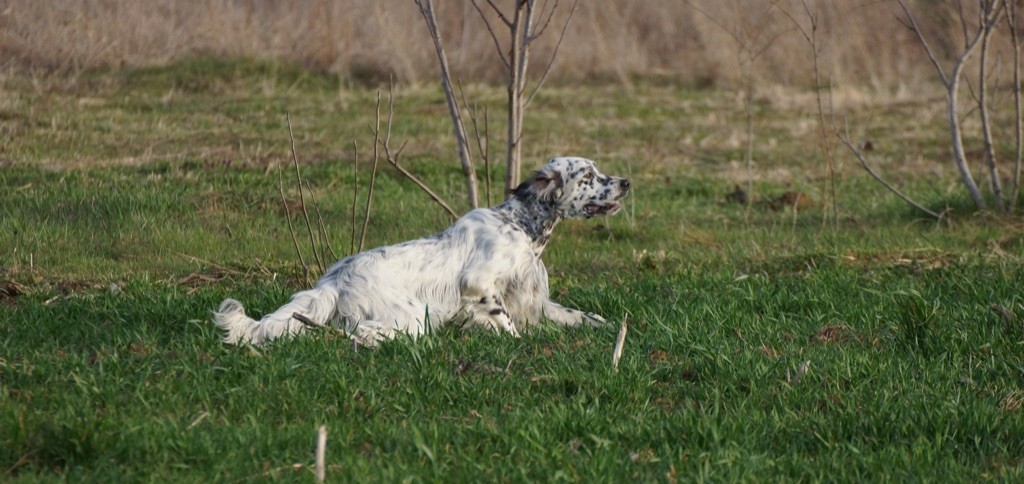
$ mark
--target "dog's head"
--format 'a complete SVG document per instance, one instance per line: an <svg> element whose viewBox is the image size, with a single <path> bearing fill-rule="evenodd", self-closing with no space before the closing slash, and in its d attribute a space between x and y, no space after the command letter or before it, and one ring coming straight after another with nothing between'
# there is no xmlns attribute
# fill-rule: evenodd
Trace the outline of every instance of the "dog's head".
<svg viewBox="0 0 1024 484"><path fill-rule="evenodd" d="M561 157L553 159L515 189L512 193L524 203L540 203L548 205L562 218L589 218L600 215L612 215L621 209L619 202L629 191L630 183L629 179L607 176L598 172L593 161L585 158Z"/></svg>

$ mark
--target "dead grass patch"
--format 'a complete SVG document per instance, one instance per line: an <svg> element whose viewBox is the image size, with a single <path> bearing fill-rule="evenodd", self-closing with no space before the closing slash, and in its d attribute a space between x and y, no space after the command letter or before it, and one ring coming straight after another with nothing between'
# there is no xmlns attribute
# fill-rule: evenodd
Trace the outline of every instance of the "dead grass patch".
<svg viewBox="0 0 1024 484"><path fill-rule="evenodd" d="M856 339L853 331L851 327L845 324L837 324L839 325L825 326L820 328L808 337L809 343L828 344L828 343L841 345Z"/></svg>
<svg viewBox="0 0 1024 484"><path fill-rule="evenodd" d="M1014 412L1019 410L1024 404L1024 391L1020 390L1013 390L1001 400L999 407L1002 412Z"/></svg>

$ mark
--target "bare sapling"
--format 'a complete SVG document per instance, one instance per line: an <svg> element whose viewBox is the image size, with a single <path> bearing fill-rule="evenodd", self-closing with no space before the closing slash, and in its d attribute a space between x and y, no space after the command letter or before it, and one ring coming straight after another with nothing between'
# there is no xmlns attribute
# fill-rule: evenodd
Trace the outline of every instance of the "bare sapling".
<svg viewBox="0 0 1024 484"><path fill-rule="evenodd" d="M755 65L759 58L783 35L792 29L765 28L765 25L776 25L772 22L768 22L772 8L771 4L757 11L757 15L735 17L737 24L727 26L725 22L690 0L686 0L686 4L710 21L712 24L731 38L736 49L735 54L741 73L741 86L745 117L745 149L744 162L746 173L746 190L740 201L746 205L745 219L749 220L750 210L754 202L753 165L755 145L754 118L754 103Z"/></svg>
<svg viewBox="0 0 1024 484"><path fill-rule="evenodd" d="M308 237L309 250L313 255L313 260L319 273L326 272L328 256L336 258L329 234L311 185L302 178L290 115L286 113L286 120L291 150L291 154L295 175L295 187L299 190L300 206ZM285 195L282 175L279 179L279 191L284 208L289 230L293 245L303 270L305 282L310 285L312 273L310 267L306 265L291 217L291 211ZM306 191L310 196L310 202L317 216L316 229L310 218L305 199ZM315 230L318 235L313 235Z"/></svg>
<svg viewBox="0 0 1024 484"><path fill-rule="evenodd" d="M987 203L974 179L966 157L963 142L961 118L959 112L959 91L964 69L967 61L996 22L998 22L1005 5L1002 0L980 0L977 23L972 32L963 9L960 9L960 19L964 33L963 44L956 55L951 69L947 72L940 63L911 11L904 0L896 0L906 17L904 24L915 33L920 43L946 90L947 116L952 146L953 159L964 186L978 210L987 210Z"/></svg>
<svg viewBox="0 0 1024 484"><path fill-rule="evenodd" d="M559 4L556 0L545 17L541 11L538 17L546 19L535 29L534 19L537 12L536 0L515 0L510 12L502 10L493 0L485 0L488 6L508 32L507 48L504 47L488 16L480 5L479 0L472 0L474 6L485 25L494 43L496 50L506 69L508 77L507 82L507 145L506 158L505 191L508 192L520 183L523 117L526 107L536 94L552 68L567 27L573 16L577 5L574 1L552 54L542 75L530 95L524 98L526 87L531 44L541 36L549 25Z"/></svg>
<svg viewBox="0 0 1024 484"><path fill-rule="evenodd" d="M837 172L834 153L835 147L833 135L827 128L822 92L827 89L831 96L831 81L827 87L822 84L820 64L821 47L818 36L820 27L818 15L811 8L807 0L801 0L804 12L809 22L809 27L805 27L790 13L775 2L771 4L781 11L801 34L811 50L815 96L816 99L819 147L827 170L827 203L823 204L824 217L822 221L824 225L830 219L833 231L837 229L838 219L837 184Z"/></svg>
<svg viewBox="0 0 1024 484"><path fill-rule="evenodd" d="M523 116L525 109L543 84L553 65L567 28L578 3L574 2L546 68L530 94L526 96L526 80L530 58L530 47L544 32L551 22L560 2L556 0L544 16L544 6L538 11L535 0L515 0L510 12L503 11L493 0L485 0L489 8L506 28L509 36L508 47L504 48L491 22L478 0L473 0L472 4L485 24L508 75L508 112L505 187L507 193L520 182ZM436 52L441 73L441 82L452 121L459 155L466 180L467 192L470 208L476 208L479 202L476 174L460 105L454 94L452 78L441 36L437 26L435 9L432 0L413 0L426 24ZM487 203L490 204L490 159L487 143L481 136L487 136L486 110L484 134L481 134L474 109L471 113L478 150L484 160L487 179ZM535 18L544 18L539 27L535 24ZM419 184L426 192L432 193L425 184ZM440 197L430 196L440 203ZM462 102L466 104L464 96Z"/></svg>
<svg viewBox="0 0 1024 484"><path fill-rule="evenodd" d="M294 136L292 130L290 115L286 113L287 126L288 126L292 160L295 169L296 181L296 185L299 190L300 200L300 205L307 230L310 246L313 250L313 256L319 270L323 272L325 268L322 258L316 248L313 232L305 202L305 198L303 193L303 185L296 152Z"/></svg>

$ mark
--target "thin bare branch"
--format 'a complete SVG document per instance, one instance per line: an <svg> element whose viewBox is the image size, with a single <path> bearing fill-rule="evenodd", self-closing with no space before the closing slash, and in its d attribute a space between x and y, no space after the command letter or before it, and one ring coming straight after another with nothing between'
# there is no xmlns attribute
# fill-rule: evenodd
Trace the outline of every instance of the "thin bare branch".
<svg viewBox="0 0 1024 484"><path fill-rule="evenodd" d="M801 0L803 11L810 24L809 31L785 8L778 5L774 0L770 5L777 9L800 31L811 50L819 133L819 147L827 169L827 174L825 178L827 185L828 201L822 205L824 215L822 219L823 227L831 218L833 230L837 227L838 216L837 187L836 181L837 173L835 165L833 143L831 138L828 134L825 119L824 103L822 97L822 90L826 88L822 85L819 58L820 50L818 40L819 16L812 10L808 0ZM831 81L829 81L828 89L830 106L832 98Z"/></svg>
<svg viewBox="0 0 1024 484"><path fill-rule="evenodd" d="M777 39L784 35L798 29L794 26L793 28L785 29L779 31L772 35L760 48L756 50L748 49L748 55L751 62L756 60L770 48L771 48Z"/></svg>
<svg viewBox="0 0 1024 484"><path fill-rule="evenodd" d="M487 107L484 105L484 132L481 134L478 123L477 112L477 107L473 104L468 110L477 146L478 152L484 163L485 175L485 193L487 206L491 206L491 179L489 155L489 133L487 123ZM463 105L470 106L466 100L462 84L461 79L458 86Z"/></svg>
<svg viewBox="0 0 1024 484"><path fill-rule="evenodd" d="M950 82L944 70L938 61L924 36L913 15L903 0L897 0L898 4L904 12L907 18L910 23L909 28L915 33L924 49L929 59L939 76L944 85L950 87Z"/></svg>
<svg viewBox="0 0 1024 484"><path fill-rule="evenodd" d="M541 36L551 22L554 13L557 9L559 4L559 0L555 0L552 8L548 11L548 15L531 37L530 42ZM541 17L543 17L544 10L544 6L540 9Z"/></svg>
<svg viewBox="0 0 1024 484"><path fill-rule="evenodd" d="M864 169L876 180L907 203L930 216L936 219L941 219L941 215L925 207L911 198L889 183L871 167L860 150L850 141L848 132L845 136L836 129L835 134L840 141L849 149L860 162Z"/></svg>
<svg viewBox="0 0 1024 484"><path fill-rule="evenodd" d="M472 0L472 4L478 13L488 31L495 46L499 58L505 66L508 71L511 72L512 68L508 60L506 57L496 33L487 17L483 11L479 6L476 0Z"/></svg>
<svg viewBox="0 0 1024 484"><path fill-rule="evenodd" d="M798 30L804 38L806 42L810 44L813 43L811 35L795 17L786 9L778 5L776 1L772 1L771 6L779 10L783 15L787 17L794 26L794 28ZM812 18L812 29L816 28L813 17ZM809 7L804 3L805 9Z"/></svg>
<svg viewBox="0 0 1024 484"><path fill-rule="evenodd" d="M372 201L378 167L379 156L378 147L380 131L380 93L378 89L377 93L375 113L375 122L373 130L374 139L372 151L373 161L367 197L365 205L364 216L360 238L357 253L362 252L364 247L366 234L370 217Z"/></svg>
<svg viewBox="0 0 1024 484"><path fill-rule="evenodd" d="M413 182L428 194L428 196L440 205L454 218L458 218L458 216L452 208L424 182L400 165L399 160L402 152L408 142L403 142L396 152L392 153L390 145L392 118L393 120L393 83L389 85L388 101L389 105L388 108L387 131L383 139L380 139L379 135L375 134L375 143L379 145L383 150L385 160L407 178Z"/></svg>
<svg viewBox="0 0 1024 484"><path fill-rule="evenodd" d="M707 12L702 8L690 0L682 0L688 5L714 24L719 27L720 30L730 36L737 44L745 47L749 43L740 38L738 34L728 27L720 22L716 17Z"/></svg>
<svg viewBox="0 0 1024 484"><path fill-rule="evenodd" d="M963 4L962 0L956 0L955 3L958 11L960 24L964 43L964 48L966 48L970 37L969 30L967 23L967 17Z"/></svg>
<svg viewBox="0 0 1024 484"><path fill-rule="evenodd" d="M397 159L386 157L386 161L394 167L404 176L421 188L428 196L448 212L453 219L458 218L458 214L438 195L425 183L398 163Z"/></svg>
<svg viewBox="0 0 1024 484"><path fill-rule="evenodd" d="M319 232L320 244L320 251L324 260L327 260L328 252L330 255L332 260L337 260L338 258L331 244L329 235L313 190L307 179L306 183L307 191L309 191L312 205L317 216L317 223ZM325 253L324 249L327 249Z"/></svg>
<svg viewBox="0 0 1024 484"><path fill-rule="evenodd" d="M313 232L305 202L302 185L302 180L298 163L290 115L286 113L286 118L290 141L292 159L295 170L297 187L300 195L300 205L306 226L311 248L314 254L314 258L321 273L326 269L320 256L317 252Z"/></svg>
<svg viewBox="0 0 1024 484"><path fill-rule="evenodd" d="M512 28L513 23L509 20L497 5L491 0L486 0L489 5L493 10L506 25L507 27ZM517 3L521 0L516 0Z"/></svg>
<svg viewBox="0 0 1024 484"><path fill-rule="evenodd" d="M358 161L359 163L358 146L354 140L352 145L353 153L353 176L354 180L353 185L353 198L351 208L351 224L350 247L349 255L356 253L356 248L355 244L357 228L357 203L359 190L358 171Z"/></svg>
<svg viewBox="0 0 1024 484"><path fill-rule="evenodd" d="M468 140L458 104L455 98L452 85L452 81L445 52L442 45L431 0L414 0L416 4L420 8L420 12L426 23L434 44L440 67L441 75L441 82L452 121L456 139L458 154L461 162L463 174L466 182L468 203L471 209L478 207L478 193L475 173L472 162Z"/></svg>
<svg viewBox="0 0 1024 484"><path fill-rule="evenodd" d="M485 165L485 174L487 185L487 198L489 207L493 204L491 197L492 177L489 152L489 124L488 107L484 105L484 152L483 157Z"/></svg>
<svg viewBox="0 0 1024 484"><path fill-rule="evenodd" d="M996 24L991 23L983 20L982 28L983 32L979 55L979 95L977 101L981 120L984 156L988 166L990 175L990 180L997 210L1004 213L1005 209L1002 188L1001 177L999 173L992 136L992 132L987 100L987 57L990 38ZM995 1L1001 3L1001 0Z"/></svg>
<svg viewBox="0 0 1024 484"><path fill-rule="evenodd" d="M293 242L293 245L303 270L305 280L307 284L311 284L309 277L309 269L305 262L298 244L297 239L292 222L288 205L283 188L283 177L279 176L279 192L281 197L282 203L284 207L290 235Z"/></svg>
<svg viewBox="0 0 1024 484"><path fill-rule="evenodd" d="M524 108L528 106L541 87L542 87L555 62L559 49L562 43L569 24L576 10L578 4L578 0L574 0L573 4L571 8L561 31L557 42L545 69L530 95L527 98L524 104ZM537 36L541 35L538 32ZM557 8L557 1L555 6Z"/></svg>

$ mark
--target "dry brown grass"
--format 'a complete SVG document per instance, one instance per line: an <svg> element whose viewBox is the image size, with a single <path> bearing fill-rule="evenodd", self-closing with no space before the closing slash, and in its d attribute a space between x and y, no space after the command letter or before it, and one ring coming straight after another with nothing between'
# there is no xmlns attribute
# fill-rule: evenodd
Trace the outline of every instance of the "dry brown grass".
<svg viewBox="0 0 1024 484"><path fill-rule="evenodd" d="M374 82L393 74L405 82L432 80L437 71L427 34L411 0L300 0L284 2L245 0L0 0L0 60L9 67L71 72L100 67L158 65L194 55L283 59L338 73L355 80ZM611 79L626 82L636 76L665 78L675 81L721 85L733 84L741 75L742 43L755 49L768 48L751 66L758 83L810 85L810 49L792 22L810 26L799 0L617 0L580 0L578 12L570 25L553 75L563 80ZM897 22L895 5L869 0L810 0L811 7L820 17L823 70L839 85L899 86L932 77L912 34ZM438 15L454 72L466 79L500 79L501 69L492 42L468 0L440 3ZM568 9L569 0L563 0L545 37L536 45L533 69L543 69ZM919 2L920 20L933 35L960 29L932 2ZM539 2L549 9L553 0Z"/></svg>

